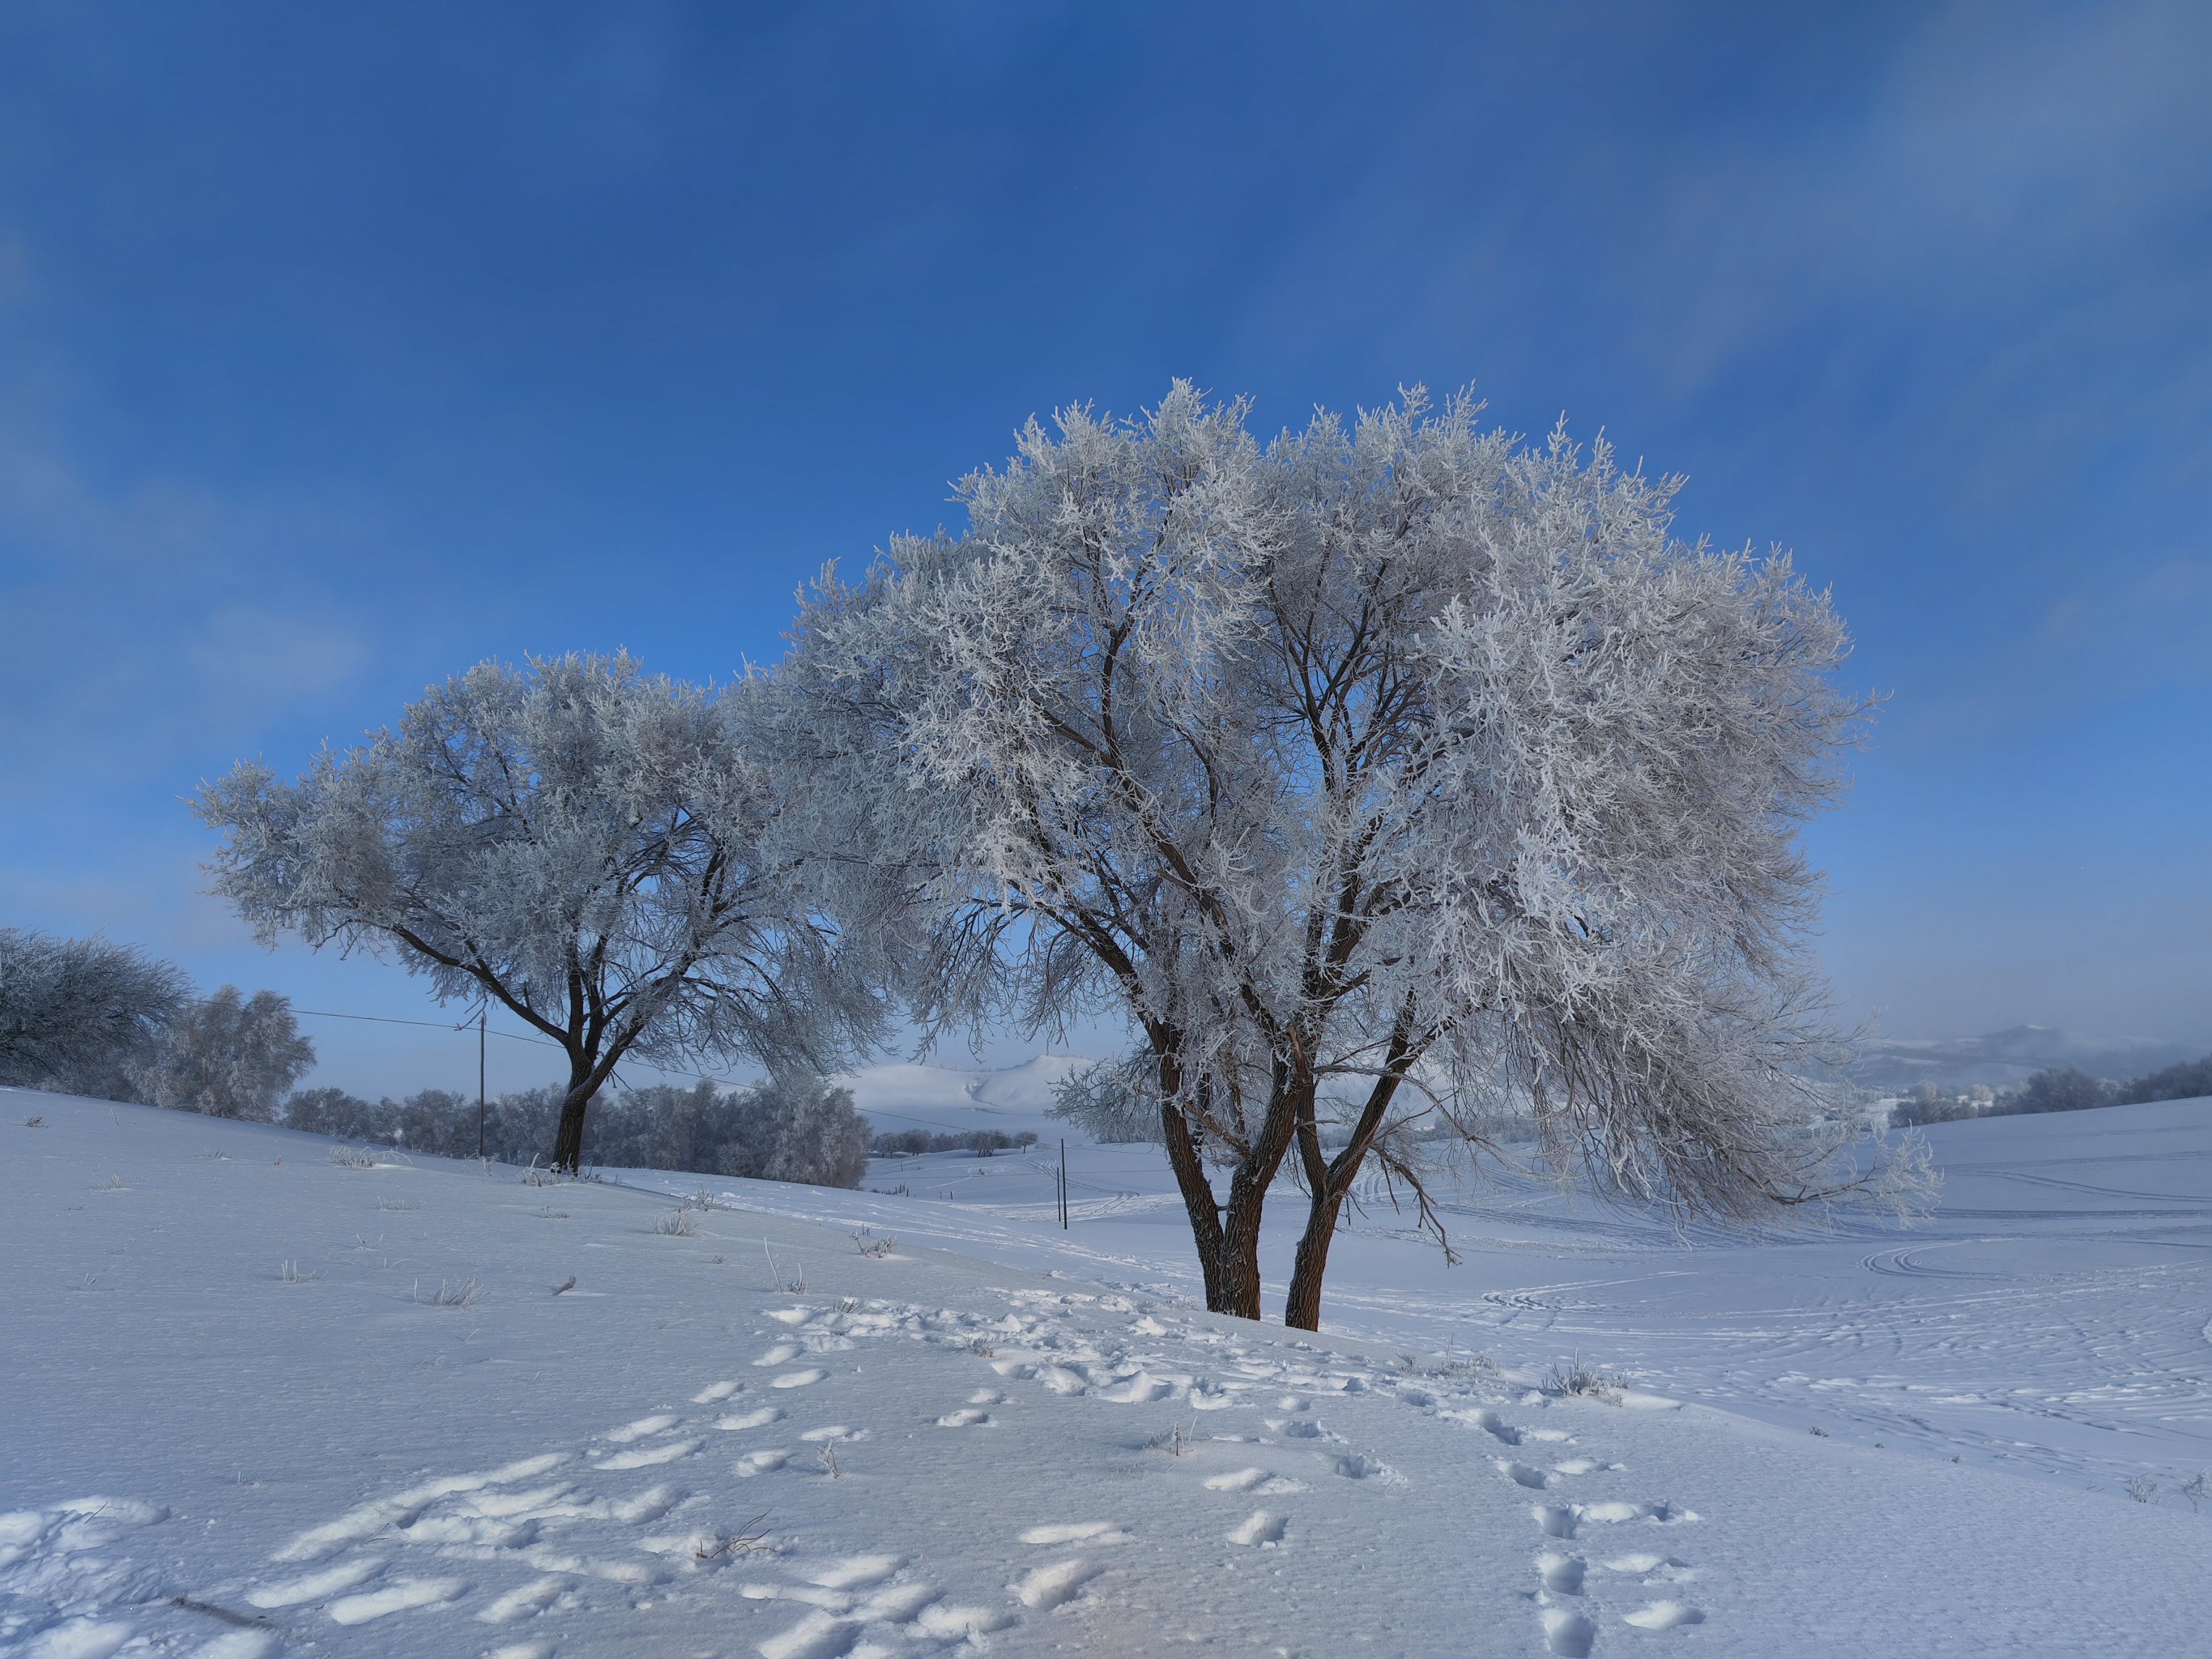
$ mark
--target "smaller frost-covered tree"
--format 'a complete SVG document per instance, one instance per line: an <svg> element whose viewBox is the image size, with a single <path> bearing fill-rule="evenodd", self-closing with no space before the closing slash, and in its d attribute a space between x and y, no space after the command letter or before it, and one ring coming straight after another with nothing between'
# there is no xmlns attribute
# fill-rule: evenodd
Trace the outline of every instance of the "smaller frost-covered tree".
<svg viewBox="0 0 2212 1659"><path fill-rule="evenodd" d="M133 1079L148 1103L225 1117L275 1122L288 1091L313 1066L316 1056L312 1043L299 1033L289 1000L265 988L246 1000L234 985L223 985L213 995L188 1006L174 1016L133 1070Z"/></svg>
<svg viewBox="0 0 2212 1659"><path fill-rule="evenodd" d="M1431 1224L1416 1155L1426 1137L1477 1143L1501 1103L1525 1113L1557 1168L1581 1167L1607 1193L1694 1214L1744 1218L1827 1196L1853 1182L1803 1075L1836 1054L1804 945L1817 891L1795 832L1842 787L1835 764L1865 708L1830 681L1848 646L1841 620L1782 556L1718 550L1670 534L1674 482L1621 471L1609 450L1480 431L1473 401L1424 398L1256 441L1243 403L1213 404L1180 383L1156 410L1121 422L1064 410L1056 434L1031 421L1007 465L964 480L965 532L900 538L859 583L824 574L779 675L793 706L812 711L821 763L873 801L882 868L938 921L913 982L928 1020L1009 1013L1034 1028L1117 1008L1139 1041L1128 1060L1073 1088L1066 1103L1115 1134L1150 1115L1180 1186L1212 1309L1257 1318L1261 1209L1287 1163L1309 1200L1285 1306L1289 1323L1316 1326L1329 1244L1364 1171L1408 1183Z"/></svg>
<svg viewBox="0 0 2212 1659"><path fill-rule="evenodd" d="M253 763L203 788L197 811L226 837L213 863L216 886L266 942L295 931L313 945L392 952L441 998L494 1000L565 1050L569 1072L551 1155L556 1168L580 1167L586 1109L624 1057L675 1061L720 1052L839 1058L877 1023L878 1010L811 900L806 853L786 834L807 780L761 763L744 736L756 682L718 692L645 675L632 659L575 655L513 667L490 661L429 690L392 729L343 754L327 750L294 783Z"/></svg>
<svg viewBox="0 0 2212 1659"><path fill-rule="evenodd" d="M100 939L65 939L19 928L0 928L0 1084L122 1099L131 1093L131 1070L186 1004L191 988L182 970L138 951Z"/></svg>

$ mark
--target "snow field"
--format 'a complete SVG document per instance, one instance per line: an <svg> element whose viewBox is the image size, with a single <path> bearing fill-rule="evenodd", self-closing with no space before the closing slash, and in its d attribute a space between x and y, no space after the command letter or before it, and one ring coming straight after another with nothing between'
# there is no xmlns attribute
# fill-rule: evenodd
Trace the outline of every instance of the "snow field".
<svg viewBox="0 0 2212 1659"><path fill-rule="evenodd" d="M1529 1374L1493 1375L1209 1316L1170 1299L1042 1279L929 1249L867 1258L844 1235L743 1210L702 1212L690 1238L654 1233L658 1198L590 1182L541 1190L467 1164L332 1166L318 1141L258 1127L42 1097L43 1129L0 1117L9 1197L0 1211L0 1648L46 1659L132 1651L211 1655L758 1653L764 1659L877 1659L944 1652L1157 1654L1192 1644L1267 1655L2189 1651L2212 1615L2203 1520L1755 1424L1643 1390L1641 1410L1542 1392ZM483 1291L471 1308L428 1306L416 1284L471 1277Z"/></svg>

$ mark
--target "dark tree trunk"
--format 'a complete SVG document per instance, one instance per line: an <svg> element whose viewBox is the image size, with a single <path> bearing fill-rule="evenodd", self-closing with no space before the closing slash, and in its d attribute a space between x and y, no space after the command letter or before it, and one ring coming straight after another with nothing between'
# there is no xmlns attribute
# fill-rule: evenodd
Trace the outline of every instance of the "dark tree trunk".
<svg viewBox="0 0 2212 1659"><path fill-rule="evenodd" d="M553 1168L576 1175L580 1170L586 1113L599 1088L590 1063L571 1057L571 1079L563 1101L553 1155Z"/></svg>
<svg viewBox="0 0 2212 1659"><path fill-rule="evenodd" d="M1322 1285L1329 1250L1343 1200L1342 1189L1333 1186L1311 1199L1307 1224L1296 1251L1285 1312L1285 1326L1311 1331L1318 1331Z"/></svg>
<svg viewBox="0 0 2212 1659"><path fill-rule="evenodd" d="M1224 1311L1223 1231L1217 1200L1199 1148L1181 1111L1170 1104L1162 1104L1162 1124L1169 1159L1184 1201L1200 1264L1208 1311ZM1164 1102L1172 1100L1176 1093L1178 1075L1172 1054L1162 1054L1159 1063Z"/></svg>
<svg viewBox="0 0 2212 1659"><path fill-rule="evenodd" d="M1223 1232L1222 1291L1217 1311L1256 1321L1261 1317L1261 1281L1258 1255L1266 1182L1249 1190L1244 1171L1239 1172Z"/></svg>

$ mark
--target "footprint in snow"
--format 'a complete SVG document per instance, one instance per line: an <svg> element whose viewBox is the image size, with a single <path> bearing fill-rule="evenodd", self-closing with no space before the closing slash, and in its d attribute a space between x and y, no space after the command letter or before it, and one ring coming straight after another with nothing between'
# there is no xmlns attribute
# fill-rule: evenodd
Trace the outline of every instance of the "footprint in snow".
<svg viewBox="0 0 2212 1659"><path fill-rule="evenodd" d="M792 1455L787 1449L767 1449L750 1452L739 1458L735 1466L735 1472L738 1476L748 1478L775 1471L782 1468L787 1463Z"/></svg>
<svg viewBox="0 0 2212 1659"><path fill-rule="evenodd" d="M246 1599L253 1607L266 1609L283 1608L330 1597L357 1587L383 1571L389 1563L380 1557L348 1562L276 1583L258 1587L247 1592Z"/></svg>
<svg viewBox="0 0 2212 1659"><path fill-rule="evenodd" d="M1077 1559L1034 1569L1009 1589L1023 1606L1037 1610L1049 1610L1061 1607L1073 1599L1084 1585L1103 1570Z"/></svg>
<svg viewBox="0 0 2212 1659"><path fill-rule="evenodd" d="M779 1342L750 1363L757 1367L767 1368L785 1364L799 1355L804 1351L799 1344L793 1342Z"/></svg>
<svg viewBox="0 0 2212 1659"><path fill-rule="evenodd" d="M1287 1525L1284 1516L1263 1510L1255 1512L1229 1534L1230 1540L1243 1545L1272 1547L1280 1545Z"/></svg>
<svg viewBox="0 0 2212 1659"><path fill-rule="evenodd" d="M782 1408L770 1406L765 1406L748 1411L727 1415L717 1419L714 1426L718 1431L739 1431L754 1429L781 1419L786 1415Z"/></svg>
<svg viewBox="0 0 2212 1659"><path fill-rule="evenodd" d="M330 1604L327 1612L334 1622L349 1626L366 1623L400 1612L447 1603L458 1599L467 1589L466 1582L459 1578L410 1579L397 1580L375 1590L342 1597Z"/></svg>
<svg viewBox="0 0 2212 1659"><path fill-rule="evenodd" d="M678 1419L674 1414L662 1413L642 1418L608 1432L601 1437L611 1443L625 1444L661 1431L673 1426Z"/></svg>
<svg viewBox="0 0 2212 1659"><path fill-rule="evenodd" d="M770 1387L779 1389L787 1389L812 1385L823 1380L829 1375L826 1370L817 1367L811 1367L781 1374L771 1380Z"/></svg>
<svg viewBox="0 0 2212 1659"><path fill-rule="evenodd" d="M1551 1477L1544 1472L1511 1460L1500 1459L1496 1461L1496 1466L1501 1474L1521 1486L1533 1490L1543 1490L1549 1486Z"/></svg>
<svg viewBox="0 0 2212 1659"><path fill-rule="evenodd" d="M977 1408L967 1407L939 1416L935 1420L937 1426L951 1428L986 1425L991 1421L988 1413Z"/></svg>
<svg viewBox="0 0 2212 1659"><path fill-rule="evenodd" d="M1132 1535L1116 1523L1109 1522L1083 1522L1045 1524L1031 1528L1019 1534L1020 1541L1035 1547L1079 1542L1103 1545L1128 1541Z"/></svg>
<svg viewBox="0 0 2212 1659"><path fill-rule="evenodd" d="M1580 1557L1548 1551L1537 1558L1536 1567L1540 1576L1544 1590L1551 1595L1580 1595L1583 1589L1586 1565Z"/></svg>
<svg viewBox="0 0 2212 1659"><path fill-rule="evenodd" d="M475 1615L480 1622L495 1625L511 1624L534 1614L554 1603L566 1592L569 1581L562 1576L547 1575L501 1594Z"/></svg>
<svg viewBox="0 0 2212 1659"><path fill-rule="evenodd" d="M696 1437L667 1442L660 1444L617 1453L595 1462L592 1467L602 1470L617 1471L657 1466L680 1460L698 1451L705 1442Z"/></svg>
<svg viewBox="0 0 2212 1659"><path fill-rule="evenodd" d="M1681 1583L1693 1580L1698 1575L1686 1564L1674 1557L1649 1553L1632 1553L1605 1560L1601 1565L1609 1572L1643 1577L1647 1583L1654 1582Z"/></svg>
<svg viewBox="0 0 2212 1659"><path fill-rule="evenodd" d="M1542 1620L1548 1651L1560 1659L1588 1659L1597 1632L1594 1622L1582 1614L1562 1607L1545 1610Z"/></svg>
<svg viewBox="0 0 2212 1659"><path fill-rule="evenodd" d="M692 1397L691 1403L701 1405L714 1404L727 1399L731 1395L740 1390L744 1385L737 1382L726 1380L708 1384Z"/></svg>
<svg viewBox="0 0 2212 1659"><path fill-rule="evenodd" d="M1701 1623L1705 1616L1700 1610L1674 1600L1662 1600L1622 1616L1627 1624L1642 1629L1663 1630Z"/></svg>
<svg viewBox="0 0 2212 1659"><path fill-rule="evenodd" d="M1355 1454L1331 1459L1331 1465L1336 1474L1348 1479L1361 1480L1373 1480L1382 1485L1396 1486L1405 1484L1405 1478L1389 1466L1361 1455Z"/></svg>

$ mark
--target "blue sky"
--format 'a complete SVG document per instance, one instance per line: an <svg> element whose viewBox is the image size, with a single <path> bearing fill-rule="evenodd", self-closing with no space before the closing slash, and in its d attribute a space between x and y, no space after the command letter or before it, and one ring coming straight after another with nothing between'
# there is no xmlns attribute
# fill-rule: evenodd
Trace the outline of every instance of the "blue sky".
<svg viewBox="0 0 2212 1659"><path fill-rule="evenodd" d="M0 15L0 921L145 941L213 982L275 985L309 1006L436 1017L398 969L258 949L199 889L208 839L178 799L241 756L288 767L392 716L427 683L487 655L628 647L659 670L705 678L775 654L799 581L949 515L947 480L1004 455L1022 418L1079 399L1126 410L1182 377L1257 398L1261 422L1472 382L1509 429L1601 428L1655 471L1684 472L1683 532L1791 547L1855 627L1854 682L1891 694L1850 803L1811 836L1831 884L1823 956L1845 1009L1911 1036L2039 1022L2212 1042L2212 9L2197 4L1097 7L1094 5L568 8L14 5ZM330 1079L371 1091L444 1078L451 1042L319 1024Z"/></svg>

